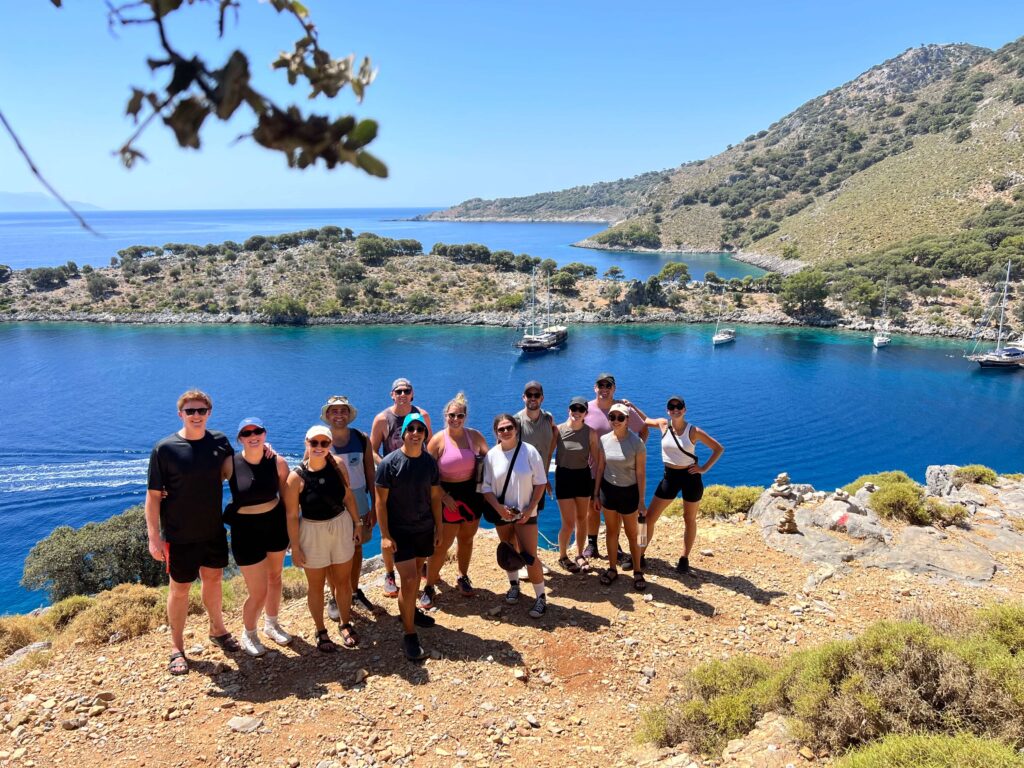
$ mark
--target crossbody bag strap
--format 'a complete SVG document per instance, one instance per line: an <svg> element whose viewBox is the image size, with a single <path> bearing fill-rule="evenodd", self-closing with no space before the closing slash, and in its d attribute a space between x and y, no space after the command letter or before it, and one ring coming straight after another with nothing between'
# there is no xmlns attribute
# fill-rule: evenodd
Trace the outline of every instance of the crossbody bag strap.
<svg viewBox="0 0 1024 768"><path fill-rule="evenodd" d="M498 498L499 503L504 504L506 495L514 469L514 466L520 451L522 444L521 438L517 443L516 448L511 459L502 490Z"/></svg>
<svg viewBox="0 0 1024 768"><path fill-rule="evenodd" d="M684 454L692 459L695 463L699 463L699 459L695 454L688 451L682 447L675 433L672 428L671 422L668 422L668 429L670 435L671 435L678 449ZM687 424L687 429L689 429L692 425Z"/></svg>

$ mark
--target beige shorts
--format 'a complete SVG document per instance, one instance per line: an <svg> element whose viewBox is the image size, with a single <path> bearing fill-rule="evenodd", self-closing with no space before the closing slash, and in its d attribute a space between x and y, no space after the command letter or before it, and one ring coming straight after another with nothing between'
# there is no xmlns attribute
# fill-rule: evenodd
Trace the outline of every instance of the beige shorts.
<svg viewBox="0 0 1024 768"><path fill-rule="evenodd" d="M331 519L324 521L308 520L300 517L299 526L299 540L305 559L304 567L318 569L347 562L353 558L354 552L353 532L354 526L351 516L346 513L341 513Z"/></svg>

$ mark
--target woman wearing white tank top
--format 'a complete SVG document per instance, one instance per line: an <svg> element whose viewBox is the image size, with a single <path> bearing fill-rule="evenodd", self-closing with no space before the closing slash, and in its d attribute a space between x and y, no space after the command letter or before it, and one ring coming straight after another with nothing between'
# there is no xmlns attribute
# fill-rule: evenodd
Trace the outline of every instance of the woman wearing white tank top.
<svg viewBox="0 0 1024 768"><path fill-rule="evenodd" d="M648 546L653 537L655 524L664 510L678 495L682 494L684 513L684 550L676 565L676 570L682 573L689 573L689 555L696 538L698 513L703 492L702 476L715 464L724 451L723 446L703 430L686 422L686 405L682 397L673 395L669 398L666 405L669 418L645 418L645 423L661 430L662 435L661 444L665 473L654 494L646 518ZM702 443L710 448L712 453L705 463L700 463L696 453L696 443Z"/></svg>

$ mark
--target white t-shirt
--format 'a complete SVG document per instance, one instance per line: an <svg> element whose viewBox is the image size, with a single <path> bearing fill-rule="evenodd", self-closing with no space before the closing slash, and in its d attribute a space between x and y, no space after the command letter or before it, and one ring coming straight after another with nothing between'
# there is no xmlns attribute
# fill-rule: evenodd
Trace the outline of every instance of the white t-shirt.
<svg viewBox="0 0 1024 768"><path fill-rule="evenodd" d="M529 503L535 486L547 484L547 474L543 459L533 446L524 442L521 446L505 496L504 505L524 509ZM497 498L503 489L515 447L506 452L498 444L489 450L485 457L483 481L481 491L485 493L492 492Z"/></svg>

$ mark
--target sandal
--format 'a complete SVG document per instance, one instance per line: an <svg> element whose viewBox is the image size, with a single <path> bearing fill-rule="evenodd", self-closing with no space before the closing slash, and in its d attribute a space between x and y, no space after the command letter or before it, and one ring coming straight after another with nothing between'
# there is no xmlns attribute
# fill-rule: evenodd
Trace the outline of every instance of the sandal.
<svg viewBox="0 0 1024 768"><path fill-rule="evenodd" d="M635 590L642 592L646 590L647 584L643 572L634 572L633 582Z"/></svg>
<svg viewBox="0 0 1024 768"><path fill-rule="evenodd" d="M578 555L575 560L575 563L581 572L589 567L589 560L582 555Z"/></svg>
<svg viewBox="0 0 1024 768"><path fill-rule="evenodd" d="M614 568L607 568L601 575L599 580L601 584L607 586L612 584L618 577L618 571Z"/></svg>
<svg viewBox="0 0 1024 768"><path fill-rule="evenodd" d="M168 672L172 675L186 675L189 671L189 667L188 662L183 652L178 651L171 654L168 666Z"/></svg>
<svg viewBox="0 0 1024 768"><path fill-rule="evenodd" d="M215 645L227 652L233 653L241 651L241 647L237 640L230 633L226 633L218 636L209 636L209 640Z"/></svg>
<svg viewBox="0 0 1024 768"><path fill-rule="evenodd" d="M355 649L359 643L359 638L354 629L351 623L345 623L340 626L340 630L342 639L342 647L349 649Z"/></svg>
<svg viewBox="0 0 1024 768"><path fill-rule="evenodd" d="M580 567L577 563L565 556L563 556L558 561L560 566L567 571L571 573L580 573Z"/></svg>
<svg viewBox="0 0 1024 768"><path fill-rule="evenodd" d="M323 653L332 653L338 650L338 646L330 639L328 630L325 628L316 632L316 638L317 650Z"/></svg>

